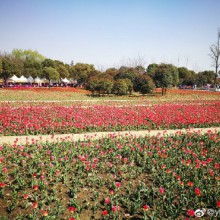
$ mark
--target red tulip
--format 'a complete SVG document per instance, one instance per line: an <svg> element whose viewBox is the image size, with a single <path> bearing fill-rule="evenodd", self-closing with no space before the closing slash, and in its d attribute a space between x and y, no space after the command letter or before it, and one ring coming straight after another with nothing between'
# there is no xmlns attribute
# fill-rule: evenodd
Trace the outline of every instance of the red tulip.
<svg viewBox="0 0 220 220"><path fill-rule="evenodd" d="M194 210L188 210L187 213L188 216L193 217L195 213Z"/></svg>
<svg viewBox="0 0 220 220"><path fill-rule="evenodd" d="M201 192L199 188L195 188L195 193L198 197L199 196L201 195Z"/></svg>
<svg viewBox="0 0 220 220"><path fill-rule="evenodd" d="M145 211L149 210L150 207L149 206L145 204L143 207L144 212Z"/></svg>
<svg viewBox="0 0 220 220"><path fill-rule="evenodd" d="M102 213L103 217L104 216L108 215L108 211L107 210L103 210Z"/></svg>
<svg viewBox="0 0 220 220"><path fill-rule="evenodd" d="M23 195L24 199L28 199L29 195L27 194L25 194Z"/></svg>
<svg viewBox="0 0 220 220"><path fill-rule="evenodd" d="M121 183L120 182L116 182L115 184L118 189L121 185Z"/></svg>
<svg viewBox="0 0 220 220"><path fill-rule="evenodd" d="M76 211L76 208L72 206L70 206L69 209L70 212L72 213Z"/></svg>
<svg viewBox="0 0 220 220"><path fill-rule="evenodd" d="M1 184L0 182L0 188L4 188L6 185L6 184L2 182Z"/></svg>
<svg viewBox="0 0 220 220"><path fill-rule="evenodd" d="M33 202L32 205L32 206L35 210L38 206L38 203L37 202Z"/></svg>
<svg viewBox="0 0 220 220"><path fill-rule="evenodd" d="M106 204L110 204L110 199L108 198L106 198L105 201Z"/></svg>
<svg viewBox="0 0 220 220"><path fill-rule="evenodd" d="M38 185L34 185L33 188L34 190L38 190L39 186Z"/></svg>
<svg viewBox="0 0 220 220"><path fill-rule="evenodd" d="M164 194L165 193L165 189L163 187L159 188L159 190L160 194Z"/></svg>

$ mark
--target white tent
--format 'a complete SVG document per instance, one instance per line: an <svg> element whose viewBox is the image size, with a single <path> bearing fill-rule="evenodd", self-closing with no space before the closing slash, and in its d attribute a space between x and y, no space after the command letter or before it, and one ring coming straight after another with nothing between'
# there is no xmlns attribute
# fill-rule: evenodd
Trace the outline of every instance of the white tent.
<svg viewBox="0 0 220 220"><path fill-rule="evenodd" d="M26 78L22 75L20 78L19 77L17 82L23 83L27 83L28 82L27 78Z"/></svg>
<svg viewBox="0 0 220 220"><path fill-rule="evenodd" d="M70 81L66 78L60 80L64 83L70 83Z"/></svg>
<svg viewBox="0 0 220 220"><path fill-rule="evenodd" d="M38 77L37 76L34 80L34 82L40 84L38 83L42 83L42 80Z"/></svg>
<svg viewBox="0 0 220 220"><path fill-rule="evenodd" d="M69 79L70 83L77 84L77 80L71 79Z"/></svg>
<svg viewBox="0 0 220 220"><path fill-rule="evenodd" d="M19 78L15 75L13 75L10 79L9 77L9 81L16 82L18 82Z"/></svg>
<svg viewBox="0 0 220 220"><path fill-rule="evenodd" d="M30 75L27 79L27 80L29 83L33 83L34 81L33 77L31 76Z"/></svg>

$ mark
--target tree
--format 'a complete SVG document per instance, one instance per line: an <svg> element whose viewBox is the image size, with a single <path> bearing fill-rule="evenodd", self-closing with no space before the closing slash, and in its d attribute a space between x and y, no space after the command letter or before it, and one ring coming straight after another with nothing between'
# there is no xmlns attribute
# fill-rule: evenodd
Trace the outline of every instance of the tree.
<svg viewBox="0 0 220 220"><path fill-rule="evenodd" d="M11 77L12 77L13 73L12 75L11 68L11 64L9 60L9 58L8 60L6 57L1 59L2 61L1 60L2 66L2 70L0 74L0 77L3 78L3 79L6 84L7 79Z"/></svg>
<svg viewBox="0 0 220 220"><path fill-rule="evenodd" d="M44 77L49 81L50 84L51 80L55 80L55 81L59 80L59 74L56 69L55 69L51 67L45 67L43 70Z"/></svg>
<svg viewBox="0 0 220 220"><path fill-rule="evenodd" d="M113 82L110 80L106 79L102 78L104 79L100 79L98 83L98 90L99 94L110 94L112 90L113 86Z"/></svg>
<svg viewBox="0 0 220 220"><path fill-rule="evenodd" d="M0 75L2 72L2 58L0 56Z"/></svg>
<svg viewBox="0 0 220 220"><path fill-rule="evenodd" d="M140 92L142 94L144 94L153 93L155 86L155 85L151 77L147 75L143 75L141 76L140 76L136 78L135 87L135 91Z"/></svg>
<svg viewBox="0 0 220 220"><path fill-rule="evenodd" d="M55 66L55 61L51 59L46 59L42 62L42 66L43 68L46 67L50 67L55 68L56 64Z"/></svg>
<svg viewBox="0 0 220 220"><path fill-rule="evenodd" d="M94 95L96 91L99 95L104 94L110 94L112 90L113 86L113 82L109 79L103 78L99 78L95 76L96 77L91 77L88 81L86 85L86 89L87 89L92 92L93 96Z"/></svg>
<svg viewBox="0 0 220 220"><path fill-rule="evenodd" d="M144 67L146 64L147 63L146 60L145 56L139 54L135 57L131 58L124 58L121 60L121 64L124 66L126 66L130 68L135 68L139 66L140 66Z"/></svg>
<svg viewBox="0 0 220 220"><path fill-rule="evenodd" d="M55 67L58 72L60 76L60 78L65 79L63 78L68 78L69 74L68 70L63 62L56 60L55 61Z"/></svg>
<svg viewBox="0 0 220 220"><path fill-rule="evenodd" d="M122 79L129 79L133 82L131 83L134 83L134 81L137 76L138 75L137 70L136 70L133 68L121 67L119 70L117 76L116 74L114 78L115 80Z"/></svg>
<svg viewBox="0 0 220 220"><path fill-rule="evenodd" d="M188 85L188 83L192 75L192 72L186 68L184 67L180 67L178 68L179 76L179 80L180 84L187 85Z"/></svg>
<svg viewBox="0 0 220 220"><path fill-rule="evenodd" d="M147 73L152 79L154 77L156 69L157 69L158 65L159 64L152 63L154 64L150 64L147 68Z"/></svg>
<svg viewBox="0 0 220 220"><path fill-rule="evenodd" d="M114 94L119 95L126 95L128 91L128 87L127 83L125 79L118 79L114 84L114 85L112 90Z"/></svg>
<svg viewBox="0 0 220 220"><path fill-rule="evenodd" d="M5 57L7 56L3 57L2 56L1 61L2 69L0 75L1 79L2 77L5 83L6 83L7 80L14 75L18 75L19 71L17 66L8 58L10 57Z"/></svg>
<svg viewBox="0 0 220 220"><path fill-rule="evenodd" d="M211 60L212 58L213 65L215 68L215 78L214 83L216 87L216 82L218 74L218 69L220 65L220 30L219 28L217 36L217 40L216 44L211 45L210 48L211 53L210 54Z"/></svg>
<svg viewBox="0 0 220 220"><path fill-rule="evenodd" d="M97 87L98 89L98 78L94 78L96 77L92 78L88 81L88 82L86 86L86 89L92 92L92 95L94 95L96 91L98 91Z"/></svg>
<svg viewBox="0 0 220 220"><path fill-rule="evenodd" d="M87 85L86 84L88 79L91 73L95 70L94 65L81 63L77 63L77 64L71 67L71 74L73 78L77 80L79 84Z"/></svg>
<svg viewBox="0 0 220 220"><path fill-rule="evenodd" d="M174 73L173 75L171 71L170 65L164 64L160 64L156 70L155 73L154 77L154 81L156 85L156 87L161 87L162 89L162 94L163 96L166 92L167 88L172 86L173 84L173 77Z"/></svg>
<svg viewBox="0 0 220 220"><path fill-rule="evenodd" d="M203 86L209 84L214 84L215 80L215 72L213 71L202 71L204 72L200 72L197 74L197 78L196 82L198 86Z"/></svg>
<svg viewBox="0 0 220 220"><path fill-rule="evenodd" d="M14 49L12 52L12 56L18 59L25 60L27 58L31 60L37 61L39 62L43 62L41 61L45 60L45 57L39 53L39 52L35 50L35 51L29 49L29 50Z"/></svg>
<svg viewBox="0 0 220 220"><path fill-rule="evenodd" d="M125 78L124 80L126 83L128 88L126 93L127 95L127 91L131 96L133 89L133 85L132 81L128 78Z"/></svg>
<svg viewBox="0 0 220 220"><path fill-rule="evenodd" d="M144 67L142 66L137 66L136 65L135 70L138 70L136 71L140 74L145 74L146 72Z"/></svg>
<svg viewBox="0 0 220 220"><path fill-rule="evenodd" d="M113 79L118 73L118 70L115 68L108 68L107 70L106 68L105 74L109 76L109 77Z"/></svg>
<svg viewBox="0 0 220 220"><path fill-rule="evenodd" d="M34 78L38 76L42 76L42 67L40 62L32 59L26 58L24 64L23 71L23 75L27 77L32 76Z"/></svg>

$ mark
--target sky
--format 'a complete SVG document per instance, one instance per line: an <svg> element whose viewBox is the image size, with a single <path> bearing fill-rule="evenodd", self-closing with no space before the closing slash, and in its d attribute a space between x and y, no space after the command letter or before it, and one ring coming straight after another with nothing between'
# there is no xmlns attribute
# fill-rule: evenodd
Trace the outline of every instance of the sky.
<svg viewBox="0 0 220 220"><path fill-rule="evenodd" d="M72 61L93 64L99 69L105 69L111 67L117 67L127 64L129 60L136 60L141 58L145 67L152 63L171 63L179 67L184 66L197 72L205 70L214 70L209 54L211 45L217 41L217 32L220 27L220 0L0 0L0 51L9 53L15 48L36 50L47 58L56 59L68 64Z"/></svg>

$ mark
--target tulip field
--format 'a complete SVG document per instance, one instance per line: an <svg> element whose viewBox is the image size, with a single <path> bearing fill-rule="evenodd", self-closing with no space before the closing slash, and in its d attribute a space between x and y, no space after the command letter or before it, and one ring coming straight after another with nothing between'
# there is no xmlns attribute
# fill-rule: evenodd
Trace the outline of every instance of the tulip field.
<svg viewBox="0 0 220 220"><path fill-rule="evenodd" d="M60 106L46 106L12 107L1 107L0 110L1 114L0 119L0 134L7 135L49 134L60 133L79 133L93 131L112 131L131 130L154 129L169 129L178 128L201 127L218 126L220 122L220 102L213 102L209 103L203 102L192 104L177 104L173 103L165 104L160 104L141 106L129 105L131 106L99 106L97 105L84 107L72 106L68 107Z"/></svg>
<svg viewBox="0 0 220 220"><path fill-rule="evenodd" d="M190 131L184 134L146 136L140 137L132 136L129 132L123 136L112 134L105 138L95 140L89 137L83 141L74 141L68 138L64 141L54 142L44 142L32 140L31 144L19 145L16 140L11 144L6 143L0 146L0 220L38 220L50 220L54 219L69 220L124 220L129 219L133 220L190 219L195 219L199 216L198 209L203 211L201 219L220 219L220 132L211 130L204 134ZM64 134L111 131L152 130L191 128L203 128L220 127L220 93L205 91L190 91L170 90L166 96L159 95L149 96L91 97L89 93L82 89L70 88L41 89L0 90L0 136L13 136L40 135L35 138L47 134ZM214 210L212 217L207 213L208 208Z"/></svg>
<svg viewBox="0 0 220 220"><path fill-rule="evenodd" d="M210 132L205 135L189 133L185 135L166 137L159 136L140 138L136 138L129 135L119 139L114 136L96 141L89 140L82 142L70 142L51 144L36 144L29 146L1 146L0 151L0 212L3 219L104 219L187 219L193 217L195 209L212 207L217 210L220 206L220 134Z"/></svg>

